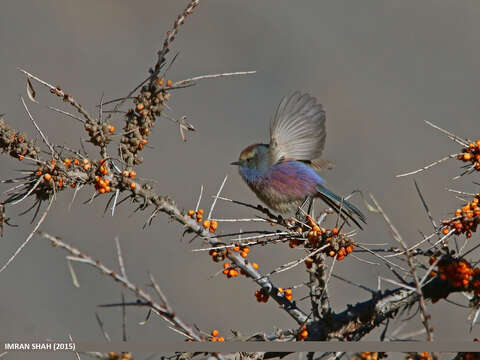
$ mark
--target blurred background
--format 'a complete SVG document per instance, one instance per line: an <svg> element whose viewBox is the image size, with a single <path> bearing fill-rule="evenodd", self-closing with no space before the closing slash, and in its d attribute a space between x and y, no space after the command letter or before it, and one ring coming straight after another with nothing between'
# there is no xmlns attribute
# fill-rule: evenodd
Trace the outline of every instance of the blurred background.
<svg viewBox="0 0 480 360"><path fill-rule="evenodd" d="M175 81L203 74L256 70L256 75L203 81L196 86L171 93L171 117L185 116L197 129L184 144L175 125L163 118L158 120L137 173L140 178L156 180L155 187L160 194L171 195L182 209L194 208L203 183L205 191L201 207L207 211L225 175L229 176L222 195L258 204L258 200L241 180L235 168L229 165L247 144L268 141L268 122L281 98L295 90L309 91L326 106L328 135L324 155L337 166L323 175L332 189L344 195L355 189L374 194L408 244L413 245L432 229L410 178L395 178L395 174L416 169L459 150L457 145L424 123L426 119L463 137L477 138L480 78L480 8L475 1L435 0L414 1L276 0L248 1L202 0L173 43L170 55L180 52L167 77ZM124 96L147 75L147 69L153 65L165 34L187 2L170 0L112 1L16 1L3 1L0 22L1 67L0 112L11 125L38 138L19 100L26 93L25 78L16 68L21 67L66 90L93 113L103 93L107 99ZM152 272L177 312L186 321L208 331L216 329L228 337L231 328L246 334L278 328L296 328L296 324L272 302L258 305L253 294L257 286L243 277L228 280L223 276L211 277L221 268L205 253L191 252L203 245L198 239L189 245L190 236L182 239L183 227L160 214L146 230L141 229L149 213L134 213L132 205L121 205L113 218L103 213L106 197L84 206L92 192L80 192L71 210L67 210L74 191L62 191L41 229L63 239L118 270L114 236L119 236L129 278L141 287L148 287L147 270ZM63 252L36 237L0 277L3 289L0 304L0 339L13 341L73 338L78 341L104 341L94 315L97 311L112 339L121 340L121 308L101 309L97 305L120 301L122 288L96 271L79 263L74 264L81 288L74 288ZM443 219L461 203L447 188L476 192L475 175L455 181L450 180L459 172L459 161L451 161L415 176L436 219ZM36 84L38 104L28 103L34 117L52 142L77 148L86 135L78 122L46 109L49 104L73 111ZM428 307L437 340L471 340L480 335L478 326L469 334L468 310L441 301ZM129 341L182 341L179 335L169 330L166 323L154 316L143 326L146 309L130 308L127 314L127 333ZM6 211L18 228L7 228L0 242L0 264L4 263L32 230L31 215L16 216L33 203L29 200ZM390 276L385 267L367 264L350 257L335 266L334 272L356 283L376 288L378 275ZM302 251L279 245L254 249L249 256L265 272L303 255ZM346 305L369 299L369 294L333 278L329 286L333 311L343 311ZM362 243L394 243L387 227L378 215L369 213L366 229L355 238ZM273 277L278 286L287 287L307 281L303 265ZM219 201L213 217L227 218L253 216L253 211ZM31 167L6 155L0 158L1 179L18 176L18 170ZM8 359L32 358L41 359L64 358L65 354L11 354ZM248 224L219 224L219 233L251 228ZM399 334L419 330L422 326L417 315ZM305 286L293 292L297 300L306 294ZM122 126L122 116L113 118L118 133ZM463 294L448 298L466 304ZM367 212L359 196L352 201ZM309 310L309 300L298 303L301 308ZM86 146L95 159L99 157L96 149ZM379 332L374 331L366 340L377 340ZM397 320L390 330L406 325ZM135 298L124 291L128 301Z"/></svg>

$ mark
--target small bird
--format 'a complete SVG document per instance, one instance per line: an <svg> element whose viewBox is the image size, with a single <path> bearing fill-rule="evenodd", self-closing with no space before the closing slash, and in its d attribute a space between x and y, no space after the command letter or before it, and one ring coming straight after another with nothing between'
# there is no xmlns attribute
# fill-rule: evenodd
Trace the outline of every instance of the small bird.
<svg viewBox="0 0 480 360"><path fill-rule="evenodd" d="M231 163L238 166L240 175L257 197L273 210L282 213L286 213L294 211L313 198L320 198L330 207L345 219L345 215L361 228L362 228L353 215L357 216L365 224L366 219L359 209L325 187L325 180L316 172L333 166L329 161L320 157L324 147L326 137L325 120L325 112L321 104L317 104L315 98L306 93L295 92L290 96L284 97L280 103L270 123L270 144L253 144L245 148L239 156L239 160Z"/></svg>

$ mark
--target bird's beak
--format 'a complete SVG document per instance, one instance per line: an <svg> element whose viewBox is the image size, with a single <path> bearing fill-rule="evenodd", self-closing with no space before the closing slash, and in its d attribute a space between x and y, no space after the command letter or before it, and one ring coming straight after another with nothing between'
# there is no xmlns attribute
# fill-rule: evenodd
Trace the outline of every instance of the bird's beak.
<svg viewBox="0 0 480 360"><path fill-rule="evenodd" d="M240 165L240 162L238 161L233 161L235 162L231 162L230 165Z"/></svg>

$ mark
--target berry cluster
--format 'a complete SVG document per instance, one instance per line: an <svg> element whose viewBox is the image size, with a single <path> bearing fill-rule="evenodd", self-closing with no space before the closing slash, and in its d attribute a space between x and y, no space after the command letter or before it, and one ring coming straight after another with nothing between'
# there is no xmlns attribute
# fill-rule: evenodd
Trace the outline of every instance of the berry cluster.
<svg viewBox="0 0 480 360"><path fill-rule="evenodd" d="M229 263L224 263L223 266L224 267L223 274L227 276L227 278L237 277L240 274L241 274L248 277L248 274L242 269L240 269L240 272L234 266ZM256 270L259 268L258 264L254 263L251 263L252 267Z"/></svg>
<svg viewBox="0 0 480 360"><path fill-rule="evenodd" d="M239 271L232 266L228 263L224 263L223 266L224 267L223 274L227 276L227 278L230 278L235 277L239 275Z"/></svg>
<svg viewBox="0 0 480 360"><path fill-rule="evenodd" d="M40 148L36 146L32 140L28 140L25 135L19 132L15 132L9 125L7 125L3 119L0 119L0 148L4 152L8 152L12 156L18 158L19 160L23 160L25 156L32 158L37 159L40 152Z"/></svg>
<svg viewBox="0 0 480 360"><path fill-rule="evenodd" d="M133 360L133 357L131 353L129 352L115 353L117 352L109 352L108 355L108 360Z"/></svg>
<svg viewBox="0 0 480 360"><path fill-rule="evenodd" d="M452 230L454 230L456 235L465 234L468 239L472 236L472 232L475 232L480 221L480 208L479 204L480 198L480 194L479 192L472 200L459 209L455 210L455 216L451 219L447 220L443 220L444 227L442 231L444 235L448 234Z"/></svg>
<svg viewBox="0 0 480 360"><path fill-rule="evenodd" d="M213 233L217 230L218 226L218 225L217 221L213 220L208 220L208 219L203 221L203 216L204 212L203 209L198 209L195 213L195 211L191 209L187 211L187 215L191 218L196 220L197 222L202 223L202 226L206 229L207 229L212 233Z"/></svg>
<svg viewBox="0 0 480 360"><path fill-rule="evenodd" d="M269 294L265 291L262 289L260 290L255 291L255 294L254 294L258 302L262 302L266 303L267 302L269 298Z"/></svg>
<svg viewBox="0 0 480 360"><path fill-rule="evenodd" d="M468 147L462 148L462 154L458 155L458 160L460 160L464 162L471 162L475 169L475 170L480 171L480 139L475 142L471 142Z"/></svg>
<svg viewBox="0 0 480 360"><path fill-rule="evenodd" d="M406 358L406 360L431 360L431 357L429 353L427 352L424 352L420 353L410 353Z"/></svg>
<svg viewBox="0 0 480 360"><path fill-rule="evenodd" d="M448 281L452 287L459 288L463 291L473 291L475 296L480 296L480 268L473 268L469 262L463 259L459 260L450 257L446 257L439 260L437 264L437 272L432 271L430 275L433 276L439 276L440 279ZM429 261L431 265L436 261L436 257L431 257ZM431 301L435 302L439 300L439 298L435 298Z"/></svg>
<svg viewBox="0 0 480 360"><path fill-rule="evenodd" d="M209 252L209 254L214 262L219 262L224 260L227 252L225 248L224 248L216 250L217 249L211 249Z"/></svg>
<svg viewBox="0 0 480 360"><path fill-rule="evenodd" d="M165 89L163 79L159 78L147 85L143 86L139 95L134 100L135 108L128 111L126 117L126 124L124 128L124 133L120 141L119 151L120 155L125 162L130 165L135 165L143 162L143 158L138 154L148 142L148 137L150 133L150 129L154 126L155 118L160 115L163 110L164 104L169 99L170 95Z"/></svg>
<svg viewBox="0 0 480 360"><path fill-rule="evenodd" d="M211 336L208 340L212 342L224 342L226 338L219 336L219 331L215 329L213 331L212 329Z"/></svg>
<svg viewBox="0 0 480 360"><path fill-rule="evenodd" d="M298 341L302 341L305 340L308 336L309 335L307 329L306 325L302 325L299 330L298 329L297 338Z"/></svg>
<svg viewBox="0 0 480 360"><path fill-rule="evenodd" d="M278 288L278 292L281 294L283 294L286 299L290 301L294 300L293 299L293 292L291 288L284 289L282 288Z"/></svg>
<svg viewBox="0 0 480 360"><path fill-rule="evenodd" d="M104 123L96 123L88 122L85 124L85 128L90 138L90 142L97 146L103 147L107 144L113 139L111 135L115 132L115 128L113 125Z"/></svg>
<svg viewBox="0 0 480 360"><path fill-rule="evenodd" d="M41 179L38 186L35 190L35 193L38 198L44 200L46 199L56 191L60 191L66 184L67 179L65 176L65 162L60 164L53 158L48 165L42 165L38 167L34 174L35 178Z"/></svg>
<svg viewBox="0 0 480 360"><path fill-rule="evenodd" d="M330 245L323 251L330 256L335 257L339 261L343 260L344 258L354 250L353 240L340 232L338 228L328 229L319 226L312 217L308 216L307 219L307 223L308 227L305 229L299 226L295 230L296 233L302 234L302 236L306 237L308 241L296 238L290 240L289 245L292 249L303 243L305 247L316 249L330 243ZM313 262L312 258L305 261L307 268L311 268Z"/></svg>

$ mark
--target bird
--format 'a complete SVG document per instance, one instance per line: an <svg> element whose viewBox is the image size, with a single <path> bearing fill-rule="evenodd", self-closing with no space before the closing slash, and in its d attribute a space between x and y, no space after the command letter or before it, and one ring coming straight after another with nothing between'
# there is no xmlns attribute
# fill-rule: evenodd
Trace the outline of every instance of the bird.
<svg viewBox="0 0 480 360"><path fill-rule="evenodd" d="M247 146L240 154L238 160L230 163L237 166L240 176L263 203L273 210L283 214L297 210L313 198L319 198L344 219L349 218L362 230L362 227L356 218L366 224L366 218L358 208L327 188L324 180L317 171L333 167L332 163L321 157L325 144L326 136L326 115L323 105L317 104L317 100L309 94L297 91L289 96L285 96L279 104L270 122L270 140L268 144L258 143Z"/></svg>

